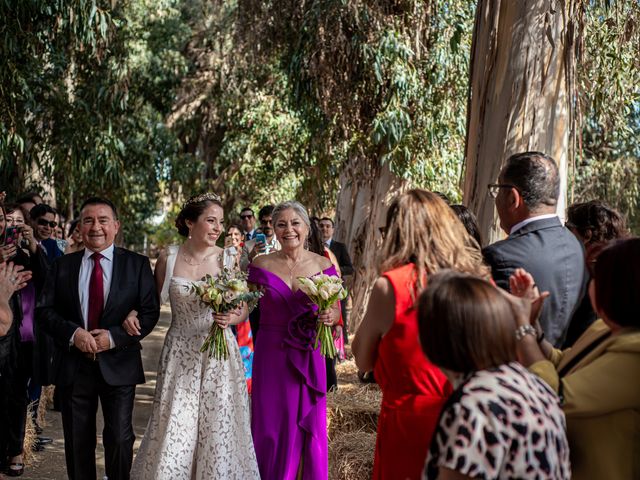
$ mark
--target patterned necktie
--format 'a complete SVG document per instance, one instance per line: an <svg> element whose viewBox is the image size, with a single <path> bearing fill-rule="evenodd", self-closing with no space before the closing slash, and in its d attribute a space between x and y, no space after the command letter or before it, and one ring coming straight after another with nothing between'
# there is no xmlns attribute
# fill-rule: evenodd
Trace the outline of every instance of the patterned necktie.
<svg viewBox="0 0 640 480"><path fill-rule="evenodd" d="M103 272L100 261L104 257L99 253L95 252L91 256L94 262L94 264L90 279L89 288L88 319L88 330L90 331L99 328L99 321L103 311L104 305Z"/></svg>

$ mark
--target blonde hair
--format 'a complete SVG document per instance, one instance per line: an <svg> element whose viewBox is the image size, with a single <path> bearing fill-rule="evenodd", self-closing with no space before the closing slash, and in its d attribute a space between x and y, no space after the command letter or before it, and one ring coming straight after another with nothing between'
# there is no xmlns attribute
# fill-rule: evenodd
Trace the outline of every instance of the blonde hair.
<svg viewBox="0 0 640 480"><path fill-rule="evenodd" d="M423 282L427 274L431 275L443 269L449 269L489 279L489 269L484 265L481 253L463 225L449 206L435 193L420 189L413 189L395 198L387 213L385 238L382 246L380 268L381 273L412 263L416 265L416 288L418 292L424 288Z"/></svg>

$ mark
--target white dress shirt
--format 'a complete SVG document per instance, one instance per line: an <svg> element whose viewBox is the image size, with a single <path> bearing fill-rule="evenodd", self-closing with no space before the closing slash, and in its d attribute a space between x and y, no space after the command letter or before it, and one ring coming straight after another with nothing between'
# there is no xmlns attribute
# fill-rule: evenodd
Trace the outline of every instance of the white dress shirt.
<svg viewBox="0 0 640 480"><path fill-rule="evenodd" d="M78 287L79 296L84 329L88 330L89 291L90 281L94 266L94 261L91 257L94 252L85 248L79 272ZM103 298L104 302L103 309L107 301L110 290L113 271L113 266L114 244L99 252L102 256L100 263L103 274ZM110 333L109 334L110 344L111 348L116 347ZM72 344L75 333L70 339Z"/></svg>
<svg viewBox="0 0 640 480"><path fill-rule="evenodd" d="M518 223L512 227L510 231L510 235L512 235L525 226L530 223L534 221L551 218L558 217L558 214L544 214L537 216L528 218Z"/></svg>

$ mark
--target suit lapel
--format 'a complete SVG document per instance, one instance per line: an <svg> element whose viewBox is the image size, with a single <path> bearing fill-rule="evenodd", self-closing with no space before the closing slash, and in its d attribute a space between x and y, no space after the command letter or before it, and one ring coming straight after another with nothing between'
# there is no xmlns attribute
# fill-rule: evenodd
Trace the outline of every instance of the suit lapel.
<svg viewBox="0 0 640 480"><path fill-rule="evenodd" d="M72 301L77 310L77 317L79 320L80 325L84 326L84 322L80 300L79 291L79 275L82 261L84 254L84 250L74 255L71 260L70 275L70 288Z"/></svg>
<svg viewBox="0 0 640 480"><path fill-rule="evenodd" d="M106 318L112 309L116 301L121 280L124 278L124 271L125 263L122 258L123 254L122 250L116 247L115 246L113 256L113 268L109 293L103 313L102 318Z"/></svg>

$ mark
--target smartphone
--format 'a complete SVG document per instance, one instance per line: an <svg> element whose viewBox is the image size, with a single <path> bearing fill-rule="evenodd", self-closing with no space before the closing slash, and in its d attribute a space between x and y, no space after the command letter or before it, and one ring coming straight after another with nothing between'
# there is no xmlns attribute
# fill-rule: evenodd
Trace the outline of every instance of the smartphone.
<svg viewBox="0 0 640 480"><path fill-rule="evenodd" d="M256 243L262 243L266 245L266 238L265 234L261 233L257 233L255 236Z"/></svg>
<svg viewBox="0 0 640 480"><path fill-rule="evenodd" d="M8 245L15 244L17 241L20 231L19 227L15 226L11 227L7 227L6 229L5 236L5 245Z"/></svg>

